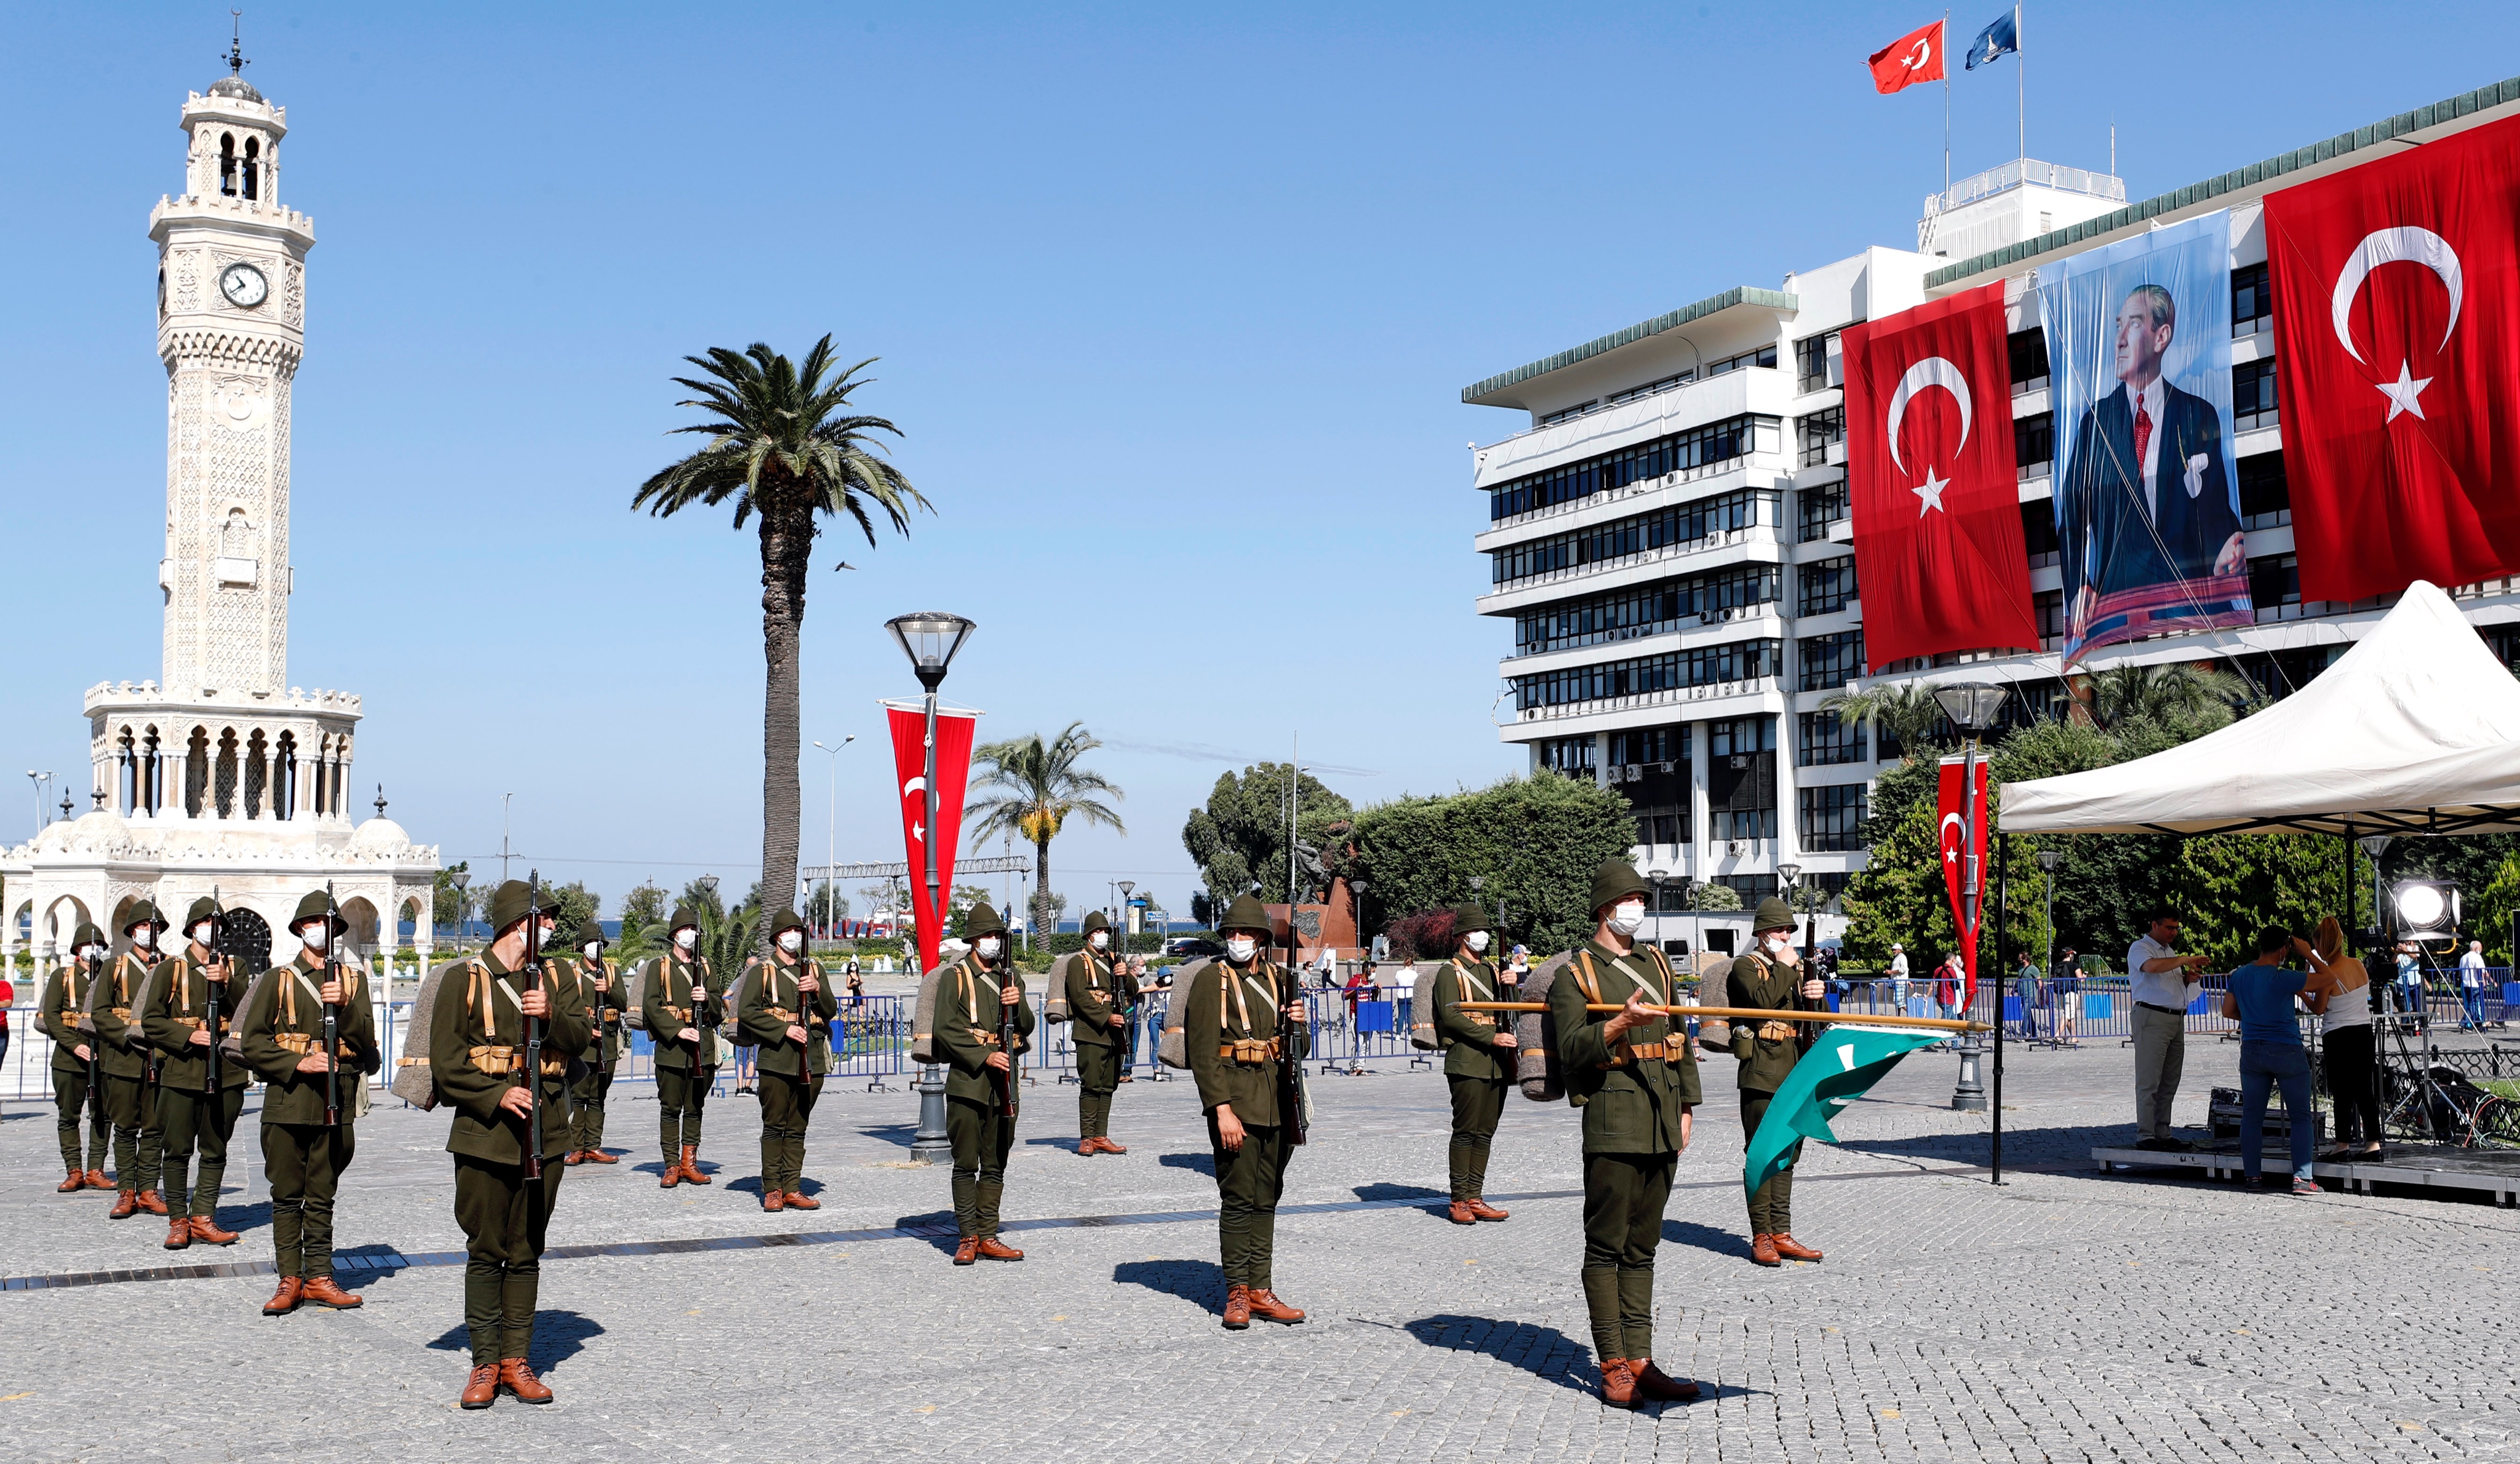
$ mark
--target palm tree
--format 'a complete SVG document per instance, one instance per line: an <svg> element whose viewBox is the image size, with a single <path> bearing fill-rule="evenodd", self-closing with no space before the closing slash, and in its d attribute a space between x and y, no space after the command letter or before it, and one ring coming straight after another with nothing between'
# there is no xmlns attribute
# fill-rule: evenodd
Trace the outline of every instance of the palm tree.
<svg viewBox="0 0 2520 1464"><path fill-rule="evenodd" d="M1934 694L1935 682L1910 682L1880 685L1861 690L1842 688L1825 695L1820 703L1821 709L1835 711L1842 721L1870 727L1877 741L1885 735L1896 742L1910 756L1930 737L1944 722L1945 714Z"/></svg>
<svg viewBox="0 0 2520 1464"><path fill-rule="evenodd" d="M2093 716L2104 727L2112 727L2129 718L2141 717L2164 723L2227 715L2258 698L2257 688L2246 678L2230 671L2190 663L2116 667L2096 673L2091 679Z"/></svg>
<svg viewBox="0 0 2520 1464"><path fill-rule="evenodd" d="M1092 794L1125 798L1125 793L1102 776L1076 766L1081 755L1102 745L1080 723L1072 723L1047 746L1038 733L978 747L974 758L986 768L973 787L998 790L967 806L966 817L977 821L972 834L976 843L1003 833L1026 838L1036 849L1034 929L1039 939L1048 935L1050 891L1049 847L1068 818L1077 817L1126 834L1120 816Z"/></svg>
<svg viewBox="0 0 2520 1464"><path fill-rule="evenodd" d="M632 507L665 517L695 504L716 507L733 498L736 529L758 515L765 655L763 884L769 890L794 889L800 824L799 645L811 551L825 516L847 516L875 544L870 505L882 510L896 532L907 534L909 509L930 507L899 469L883 459L874 433L901 434L893 422L850 411L849 396L868 381L859 376L876 358L837 372L828 333L797 365L758 341L742 353L714 346L705 357L685 357L709 378L672 378L697 395L676 405L702 409L710 419L672 430L705 435L706 446L650 477L634 496Z"/></svg>

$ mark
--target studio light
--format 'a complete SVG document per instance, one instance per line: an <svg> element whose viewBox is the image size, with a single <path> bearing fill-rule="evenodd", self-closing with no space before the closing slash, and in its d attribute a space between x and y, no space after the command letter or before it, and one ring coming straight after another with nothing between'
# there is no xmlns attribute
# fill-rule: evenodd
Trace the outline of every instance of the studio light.
<svg viewBox="0 0 2520 1464"><path fill-rule="evenodd" d="M2433 944L2454 940L2461 921L2461 905L2456 885L2445 881L2423 880L2401 880L2390 891L2391 939Z"/></svg>

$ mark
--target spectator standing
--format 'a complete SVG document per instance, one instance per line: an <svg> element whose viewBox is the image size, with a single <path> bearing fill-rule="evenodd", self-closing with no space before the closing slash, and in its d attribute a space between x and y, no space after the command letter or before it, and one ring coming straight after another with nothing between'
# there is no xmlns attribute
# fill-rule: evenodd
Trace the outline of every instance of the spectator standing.
<svg viewBox="0 0 2520 1464"><path fill-rule="evenodd" d="M2460 1031L2482 1031L2486 1026L2482 1003L2487 968L2481 941L2472 940L2458 961L2462 1011Z"/></svg>
<svg viewBox="0 0 2520 1464"><path fill-rule="evenodd" d="M1966 977L1965 965L1960 955L1955 951L1936 971L1932 989L1932 997L1940 1016L1952 1020L1959 1007ZM1903 1002L1902 1015L1906 1014Z"/></svg>
<svg viewBox="0 0 2520 1464"><path fill-rule="evenodd" d="M2312 1003L2322 1019L2322 1058L2336 1121L2336 1145L2325 1157L2332 1161L2380 1156L2383 1147L2376 1075L2372 997L2368 971L2362 962L2343 955L2344 936L2334 915L2322 919L2313 941L2312 965L2323 988Z"/></svg>
<svg viewBox="0 0 2520 1464"><path fill-rule="evenodd" d="M2306 991L2307 977L2282 965L2288 955L2312 956L2311 944L2272 926L2258 936L2256 959L2229 974L2223 1014L2241 1023L2239 1061L2242 1096L2240 1142L2244 1176L2253 1184L2261 1176L2266 1110L2271 1087L2280 1088L2288 1122L2293 1195L2319 1194L2313 1166L2311 1083L2308 1059L2302 1046L2294 998Z"/></svg>
<svg viewBox="0 0 2520 1464"><path fill-rule="evenodd" d="M2060 1044L2076 1045L2075 1035L2081 1000L2082 983L2078 953L2069 947L2060 954L2051 977L2050 994L2055 1006L2051 1021L2051 1035Z"/></svg>
<svg viewBox="0 0 2520 1464"><path fill-rule="evenodd" d="M14 986L5 973L0 973L0 1067L5 1067L6 1054L11 1039L8 1010L15 998Z"/></svg>
<svg viewBox="0 0 2520 1464"><path fill-rule="evenodd" d="M1910 976L1910 962L1902 945L1893 942L1888 969L1891 980L1894 1005L1899 1015L1907 1015Z"/></svg>
<svg viewBox="0 0 2520 1464"><path fill-rule="evenodd" d="M2021 1013L2021 1030L2026 1041L2036 1041L2038 1037L2036 1015L2042 1003L2040 973L2036 959L2026 950L2021 956L2015 979L2015 991ZM2049 1036L2053 1038L2053 1023L2051 1019Z"/></svg>
<svg viewBox="0 0 2520 1464"><path fill-rule="evenodd" d="M2202 984L2196 973L2206 961L2202 954L2184 954L2174 950L2183 924L2176 911L2165 908L2153 911L2146 933L2132 943L2127 959L2135 1009L2132 1015L2136 1049L2136 1111L2139 1149L2185 1152L2193 1146L2174 1133L2171 1117L2183 1065L2186 1010Z"/></svg>
<svg viewBox="0 0 2520 1464"><path fill-rule="evenodd" d="M846 990L850 1004L854 1006L863 1004L865 998L863 975L859 961L853 957L846 965Z"/></svg>
<svg viewBox="0 0 2520 1464"><path fill-rule="evenodd" d="M1417 972L1414 963L1402 962L1392 975L1390 985L1391 996L1395 1003L1395 1032L1405 1034L1412 1031L1414 993Z"/></svg>
<svg viewBox="0 0 2520 1464"><path fill-rule="evenodd" d="M2420 1015L2424 1008L2421 972L2414 946L2410 943L2402 943L2396 948L2395 962L2397 968L2399 1010Z"/></svg>
<svg viewBox="0 0 2520 1464"><path fill-rule="evenodd" d="M1131 956L1118 974L1123 1017L1123 1061L1118 1082L1126 1084L1134 1081L1133 1070L1141 1024L1140 1015L1145 1004L1144 994L1147 988L1146 962L1144 956Z"/></svg>

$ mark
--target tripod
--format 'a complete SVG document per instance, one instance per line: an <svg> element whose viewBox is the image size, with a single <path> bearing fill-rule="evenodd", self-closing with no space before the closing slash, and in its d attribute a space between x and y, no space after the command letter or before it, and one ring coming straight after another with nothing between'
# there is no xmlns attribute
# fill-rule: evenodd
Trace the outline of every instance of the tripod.
<svg viewBox="0 0 2520 1464"><path fill-rule="evenodd" d="M2394 1048L2395 1060L2385 1066L2385 1076L2400 1091L2382 1115L2382 1129L2414 1137L2429 1135L2440 1142L2463 1145L2472 1141L2456 1108L2433 1075L2428 1044L2428 1021L2423 996L2440 969L2431 953L2421 942L2414 943L2419 977L2414 1011L2401 1011L2395 996L2373 1017ZM2392 987L2403 988L2392 970Z"/></svg>

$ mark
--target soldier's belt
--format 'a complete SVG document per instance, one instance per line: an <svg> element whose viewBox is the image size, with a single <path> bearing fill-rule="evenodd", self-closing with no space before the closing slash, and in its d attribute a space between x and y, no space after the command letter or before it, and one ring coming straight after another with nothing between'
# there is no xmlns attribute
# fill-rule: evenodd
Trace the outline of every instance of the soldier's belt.
<svg viewBox="0 0 2520 1464"><path fill-rule="evenodd" d="M795 1023L798 1019L796 1014L783 1007L770 1006L765 1009L769 1015L784 1023ZM807 1012L803 1024L810 1028L828 1026L827 1022L819 1013Z"/></svg>
<svg viewBox="0 0 2520 1464"><path fill-rule="evenodd" d="M1682 1042L1668 1043L1649 1043L1624 1045L1603 1067L1615 1068L1629 1065L1636 1061L1659 1059L1673 1064L1686 1061L1686 1047Z"/></svg>
<svg viewBox="0 0 2520 1464"><path fill-rule="evenodd" d="M429 1059L426 1057L412 1056L405 1056L396 1058L395 1065L398 1068L416 1066L429 1066Z"/></svg>
<svg viewBox="0 0 2520 1464"><path fill-rule="evenodd" d="M994 1032L972 1027L969 1038L976 1043L993 1047L999 1045L999 1036Z"/></svg>
<svg viewBox="0 0 2520 1464"><path fill-rule="evenodd" d="M1268 1040L1244 1039L1221 1043L1219 1050L1220 1058L1243 1064L1254 1064L1279 1058L1282 1049L1280 1042L1275 1039Z"/></svg>
<svg viewBox="0 0 2520 1464"><path fill-rule="evenodd" d="M314 1049L320 1039L316 1035L292 1032L275 1032L272 1037L276 1044L289 1051L303 1055Z"/></svg>
<svg viewBox="0 0 2520 1464"><path fill-rule="evenodd" d="M1770 1021L1761 1024L1755 1033L1759 1039L1769 1041L1782 1041L1795 1039L1798 1035L1795 1025L1785 1021Z"/></svg>
<svg viewBox="0 0 2520 1464"><path fill-rule="evenodd" d="M173 1016L168 1019L175 1025L191 1030L199 1030L204 1028L205 1018L182 1016ZM222 1016L218 1029L218 1034L224 1036L230 1029L233 1022Z"/></svg>
<svg viewBox="0 0 2520 1464"><path fill-rule="evenodd" d="M119 1020L128 1022L132 1014L132 1009L126 1006L108 1007L109 1012Z"/></svg>
<svg viewBox="0 0 2520 1464"><path fill-rule="evenodd" d="M512 1076L524 1065L524 1049L517 1046L485 1045L468 1048L468 1056L476 1069L488 1076ZM564 1058L544 1056L540 1070L543 1076L563 1076L567 1065Z"/></svg>

